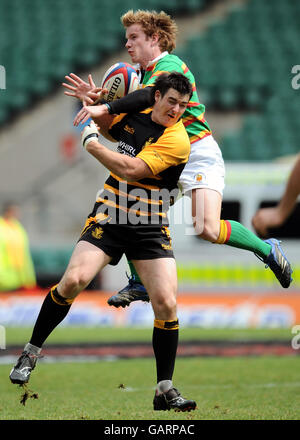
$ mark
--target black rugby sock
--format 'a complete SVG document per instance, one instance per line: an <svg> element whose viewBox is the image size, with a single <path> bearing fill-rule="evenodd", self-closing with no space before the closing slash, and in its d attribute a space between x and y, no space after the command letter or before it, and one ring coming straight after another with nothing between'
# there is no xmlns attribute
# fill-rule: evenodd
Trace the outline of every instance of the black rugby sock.
<svg viewBox="0 0 300 440"><path fill-rule="evenodd" d="M163 380L172 380L175 364L178 343L179 327L178 320L172 321L166 321L154 319L153 337L152 340L153 348L156 360L157 376L157 383Z"/></svg>
<svg viewBox="0 0 300 440"><path fill-rule="evenodd" d="M35 324L30 342L33 345L37 347L41 347L47 338L55 328L66 316L71 306L73 299L67 299L62 297L57 291L56 287L53 287L47 295L43 303L39 314Z"/></svg>

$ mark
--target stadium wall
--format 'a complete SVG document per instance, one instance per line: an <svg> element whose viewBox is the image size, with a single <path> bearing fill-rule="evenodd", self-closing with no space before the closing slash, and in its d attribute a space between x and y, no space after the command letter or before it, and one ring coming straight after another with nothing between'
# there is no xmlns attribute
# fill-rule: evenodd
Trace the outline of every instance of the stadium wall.
<svg viewBox="0 0 300 440"><path fill-rule="evenodd" d="M282 295L277 292L270 292L259 295L244 291L237 294L220 294L220 292L210 292L209 294L195 295L186 292L178 295L178 315L181 327L222 328L290 328L300 322L300 295L291 293ZM75 301L68 315L60 325L65 326L96 327L133 327L137 328L152 327L154 318L151 305L146 303L134 303L127 309L109 307L106 302L111 292L100 291L102 292L83 292ZM32 327L34 324L47 291L36 291L34 292L16 292L12 294L1 294L0 301L0 322L3 327Z"/></svg>

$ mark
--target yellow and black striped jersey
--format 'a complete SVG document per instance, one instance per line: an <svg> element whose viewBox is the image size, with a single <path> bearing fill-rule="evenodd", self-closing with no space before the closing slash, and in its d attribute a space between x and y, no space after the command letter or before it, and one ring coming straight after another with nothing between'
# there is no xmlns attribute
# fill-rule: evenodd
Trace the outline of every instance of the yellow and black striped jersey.
<svg viewBox="0 0 300 440"><path fill-rule="evenodd" d="M178 191L177 182L190 154L190 142L182 121L180 119L173 127L165 127L156 123L151 119L152 109L147 109L139 113L122 114L115 117L109 129L109 133L118 143L117 151L122 154L140 158L149 166L154 175L135 182L128 182L111 173L104 185L104 189L96 201L102 205L100 210L105 216L114 217L119 222L124 218L124 224L128 223L128 218L130 217L129 223L155 223L167 223L167 212L171 203L177 196Z"/></svg>

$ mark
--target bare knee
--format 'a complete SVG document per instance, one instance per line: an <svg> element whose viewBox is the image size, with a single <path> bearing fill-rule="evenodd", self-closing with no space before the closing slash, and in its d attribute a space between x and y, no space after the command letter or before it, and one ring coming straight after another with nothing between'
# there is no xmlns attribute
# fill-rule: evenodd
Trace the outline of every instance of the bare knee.
<svg viewBox="0 0 300 440"><path fill-rule="evenodd" d="M177 305L175 295L165 294L161 293L160 295L155 295L155 299L153 301L152 299L152 304L156 319L160 319L167 320L174 319L175 316L176 318L176 313Z"/></svg>
<svg viewBox="0 0 300 440"><path fill-rule="evenodd" d="M195 221L194 226L196 234L200 237L200 238L210 242L216 242L219 236L220 232L220 221L216 222L218 223L209 222L205 222L201 227Z"/></svg>
<svg viewBox="0 0 300 440"><path fill-rule="evenodd" d="M203 217L205 218L194 218L193 220L193 224L196 235L202 239L212 242L214 242L218 239L220 231L220 220L210 219Z"/></svg>

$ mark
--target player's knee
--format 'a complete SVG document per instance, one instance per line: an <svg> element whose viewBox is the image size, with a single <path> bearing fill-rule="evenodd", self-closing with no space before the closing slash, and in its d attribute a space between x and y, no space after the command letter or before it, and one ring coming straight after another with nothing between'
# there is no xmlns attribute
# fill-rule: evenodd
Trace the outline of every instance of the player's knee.
<svg viewBox="0 0 300 440"><path fill-rule="evenodd" d="M161 294L156 296L156 298L154 302L152 300L152 304L155 311L157 315L161 317L162 317L163 315L164 319L169 319L169 316L173 316L176 311L177 304L176 301L175 295L171 294L164 293L162 292Z"/></svg>
<svg viewBox="0 0 300 440"><path fill-rule="evenodd" d="M74 297L84 289L88 283L88 281L85 276L81 271L77 270L70 270L64 277L60 286L60 290L62 295L66 297Z"/></svg>

